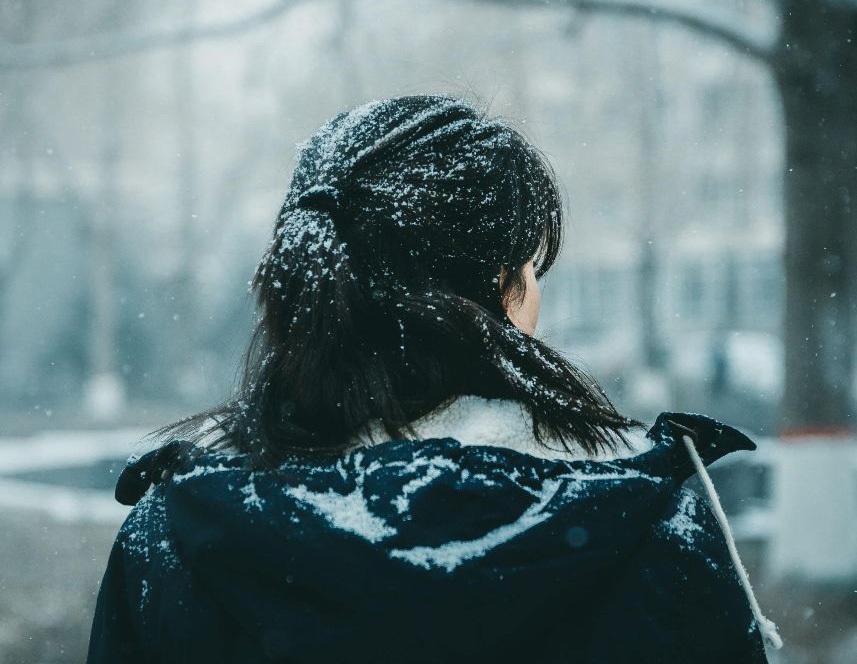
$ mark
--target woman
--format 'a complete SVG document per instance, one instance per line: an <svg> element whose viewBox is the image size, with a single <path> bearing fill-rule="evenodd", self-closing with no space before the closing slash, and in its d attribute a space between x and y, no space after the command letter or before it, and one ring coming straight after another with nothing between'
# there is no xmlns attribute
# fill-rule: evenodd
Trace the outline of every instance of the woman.
<svg viewBox="0 0 857 664"><path fill-rule="evenodd" d="M88 662L726 662L766 662L759 627L774 641L774 627L761 615L738 560L705 503L681 485L688 476L731 450L755 448L741 433L701 416L663 413L641 443L626 435L640 424L619 414L595 382L533 336L539 308L538 279L559 253L562 226L560 198L550 166L518 132L455 98L412 96L371 103L336 116L303 146L271 243L252 281L262 312L246 357L243 382L233 401L158 432L168 443L128 465L117 484L117 499L135 506L118 535L99 595Z"/></svg>

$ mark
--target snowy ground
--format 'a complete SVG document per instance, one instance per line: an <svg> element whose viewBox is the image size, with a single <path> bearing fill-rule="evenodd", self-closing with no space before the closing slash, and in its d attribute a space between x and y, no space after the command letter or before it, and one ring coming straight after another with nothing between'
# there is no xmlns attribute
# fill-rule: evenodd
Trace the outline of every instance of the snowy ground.
<svg viewBox="0 0 857 664"><path fill-rule="evenodd" d="M28 438L0 438L0 551L0 664L53 664L83 661L98 587L113 539L129 508L115 502L111 491L61 485L62 475L104 460L122 460L137 450L135 444L145 432L137 429L123 429L114 431L47 431ZM36 481L40 476L56 483Z"/></svg>
<svg viewBox="0 0 857 664"><path fill-rule="evenodd" d="M84 661L97 590L118 525L95 521L57 521L45 511L10 509L4 507L0 513L0 528L4 532L0 542L0 664L41 664L80 663Z"/></svg>
<svg viewBox="0 0 857 664"><path fill-rule="evenodd" d="M38 471L56 470L88 466L100 460L127 458L136 448L136 443L145 432L134 429L123 429L115 431L91 431L65 432L47 431L28 438L0 439L0 509L37 509L60 521L72 522L81 521L112 524L121 522L128 510L114 501L110 493L80 487L75 488L56 483L50 483L21 479L21 475L34 475Z"/></svg>

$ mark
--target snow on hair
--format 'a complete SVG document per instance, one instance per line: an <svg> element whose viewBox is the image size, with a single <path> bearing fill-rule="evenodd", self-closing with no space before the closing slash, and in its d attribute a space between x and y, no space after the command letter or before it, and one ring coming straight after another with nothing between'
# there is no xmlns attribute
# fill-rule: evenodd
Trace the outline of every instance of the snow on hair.
<svg viewBox="0 0 857 664"><path fill-rule="evenodd" d="M298 161L275 226L273 237L252 281L262 313L246 354L242 382L233 400L162 432L192 434L194 426L215 416L223 432L214 442L250 453L258 463L274 463L290 450L338 450L373 421L380 421L391 437L403 436L411 422L462 393L518 400L532 412L536 439L546 435L595 452L627 442L623 432L640 424L619 414L596 382L544 343L519 331L505 316L505 299L523 289L522 266L534 258L539 277L554 263L562 238L562 205L555 178L547 161L522 135L506 123L488 117L464 101L450 97L419 95L375 101L335 116L297 150ZM507 276L501 287L498 276L502 268Z"/></svg>

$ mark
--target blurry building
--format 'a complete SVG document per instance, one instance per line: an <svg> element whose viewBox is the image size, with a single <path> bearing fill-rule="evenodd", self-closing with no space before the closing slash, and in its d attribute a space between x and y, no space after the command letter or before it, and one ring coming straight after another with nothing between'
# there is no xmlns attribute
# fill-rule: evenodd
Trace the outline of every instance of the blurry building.
<svg viewBox="0 0 857 664"><path fill-rule="evenodd" d="M604 74L603 63L577 66L577 83L567 95L585 95L586 134L568 152L580 155L558 165L569 183L570 228L562 263L546 283L542 334L584 362L628 408L651 417L665 402L678 409L705 411L758 431L770 431L782 384L780 329L783 303L782 129L776 96L767 72L726 49L676 30L625 25L625 56L643 58L633 96L626 96ZM598 55L622 60L613 42ZM550 113L562 114L562 104L553 104ZM692 65L677 53L693 54ZM600 45L586 44L597 53Z"/></svg>

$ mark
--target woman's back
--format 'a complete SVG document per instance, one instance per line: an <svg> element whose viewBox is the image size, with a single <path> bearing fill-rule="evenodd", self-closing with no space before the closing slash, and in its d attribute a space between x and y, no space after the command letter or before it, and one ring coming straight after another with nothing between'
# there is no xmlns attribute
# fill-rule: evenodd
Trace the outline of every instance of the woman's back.
<svg viewBox="0 0 857 664"><path fill-rule="evenodd" d="M752 444L735 431L695 416L661 417L650 434L650 450L635 455L628 434L642 424L619 413L594 380L534 334L540 304L538 280L557 259L562 237L562 207L558 184L544 156L515 129L449 97L415 95L369 103L333 117L301 149L270 243L251 282L260 308L239 387L227 402L157 432L165 445L126 468L117 486L117 498L135 506L112 551L93 628L89 662L406 661L764 661L754 614L768 635L774 633L758 608L715 502L716 519L681 483L699 462L693 436L705 461ZM490 406L488 414L462 414L462 404ZM688 427L678 445L670 426Z"/></svg>
<svg viewBox="0 0 857 664"><path fill-rule="evenodd" d="M153 457L143 458L124 472L116 492L126 503L140 498L117 538L98 604L89 662L459 662L766 662L761 638L717 524L704 502L682 484L692 470L670 420L698 433L697 446L706 464L734 450L755 447L741 433L700 416L664 413L648 433L651 449L633 457L608 461L564 461L541 458L499 446L464 445L452 438L390 441L323 458L292 459L277 471L252 470L244 456L205 454L141 496L147 477L158 476Z"/></svg>

